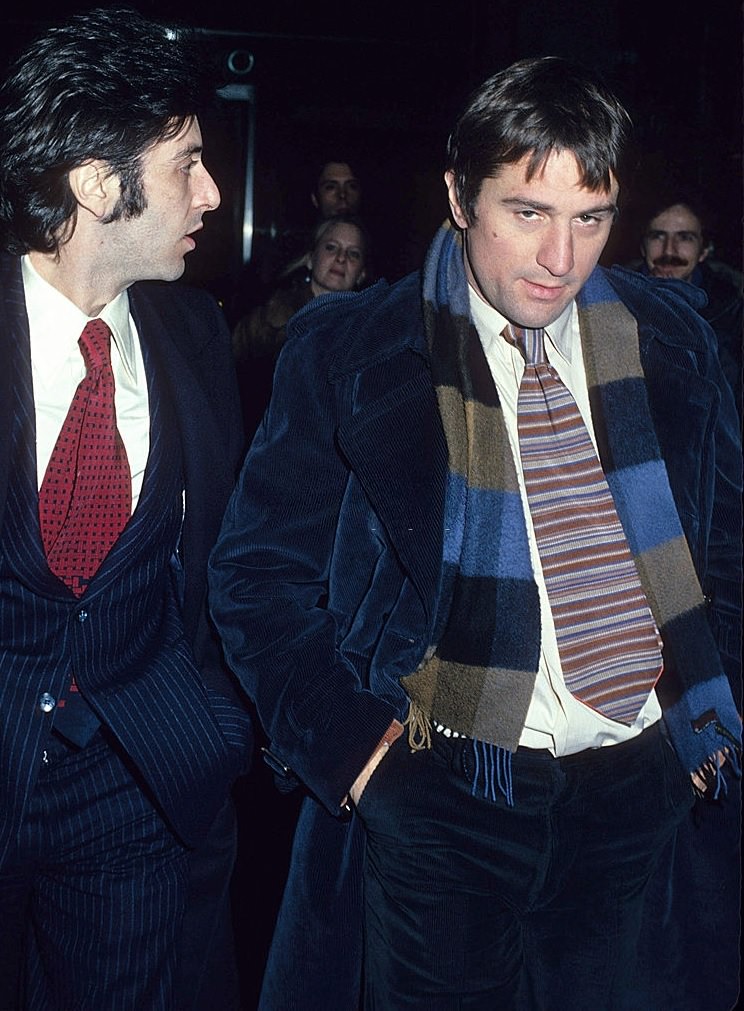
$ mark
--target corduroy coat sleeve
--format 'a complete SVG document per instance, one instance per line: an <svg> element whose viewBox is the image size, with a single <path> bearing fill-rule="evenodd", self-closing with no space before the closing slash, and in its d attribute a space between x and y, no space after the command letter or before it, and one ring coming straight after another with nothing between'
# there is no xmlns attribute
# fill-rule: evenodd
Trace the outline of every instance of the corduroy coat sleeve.
<svg viewBox="0 0 744 1011"><path fill-rule="evenodd" d="M222 530L210 562L210 607L222 637L228 663L253 701L269 738L272 756L299 777L329 810L336 814L343 798L398 712L392 704L363 687L357 670L338 648L338 620L327 600L329 573L340 513L352 474L337 441L343 393L328 379L329 363L333 361L336 335L321 325L291 335L278 361L271 404L255 437L224 519Z"/></svg>

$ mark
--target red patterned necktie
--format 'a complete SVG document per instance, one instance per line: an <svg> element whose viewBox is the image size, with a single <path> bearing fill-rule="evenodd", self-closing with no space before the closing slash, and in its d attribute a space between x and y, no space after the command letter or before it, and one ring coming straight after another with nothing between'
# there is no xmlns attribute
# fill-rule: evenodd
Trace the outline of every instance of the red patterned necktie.
<svg viewBox="0 0 744 1011"><path fill-rule="evenodd" d="M526 330L509 326L503 335L520 349L526 363L518 398L518 433L526 490L556 634L565 683L572 694L590 707L619 722L632 725L661 672L661 642L599 459L574 399L545 357L543 330Z"/></svg>
<svg viewBox="0 0 744 1011"><path fill-rule="evenodd" d="M125 449L117 428L114 398L115 385L110 356L111 330L101 319L87 323L78 342L87 368L86 374L77 389L49 461L39 494L41 534L50 569L79 597L83 594L90 580L126 525L131 513L131 476Z"/></svg>

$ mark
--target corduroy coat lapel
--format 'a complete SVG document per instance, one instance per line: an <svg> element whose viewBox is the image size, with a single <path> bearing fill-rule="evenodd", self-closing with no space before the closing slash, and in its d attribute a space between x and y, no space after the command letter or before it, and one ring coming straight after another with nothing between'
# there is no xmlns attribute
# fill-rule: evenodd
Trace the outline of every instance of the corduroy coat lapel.
<svg viewBox="0 0 744 1011"><path fill-rule="evenodd" d="M431 618L441 570L444 494L446 475L446 449L430 381L426 375L420 374L395 391L383 407L375 403L367 405L339 430L339 443L385 528L402 563L419 592Z"/></svg>
<svg viewBox="0 0 744 1011"><path fill-rule="evenodd" d="M351 414L344 415L337 431L340 448L384 526L402 564L422 597L429 619L433 614L441 575L443 526L447 465L447 448L425 351L421 340L422 328L413 320L409 329L400 330L400 318L392 306L389 319L376 316L357 333L331 371L330 380L339 385L340 401L351 406ZM380 333L386 338L380 347Z"/></svg>

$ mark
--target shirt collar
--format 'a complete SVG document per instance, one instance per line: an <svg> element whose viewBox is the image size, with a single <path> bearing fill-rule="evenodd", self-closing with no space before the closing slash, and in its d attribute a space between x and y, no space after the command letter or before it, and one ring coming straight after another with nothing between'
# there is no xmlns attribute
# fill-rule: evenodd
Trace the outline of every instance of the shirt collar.
<svg viewBox="0 0 744 1011"><path fill-rule="evenodd" d="M137 381L136 357L130 319L128 294L126 290L122 292L106 305L96 317L89 317L57 289L43 278L33 266L28 255L23 255L21 263L25 297L31 333L58 333L60 340L48 342L47 349L52 358L58 355L60 363L68 353L69 341L77 341L85 325L92 318L99 318L105 321L110 328L123 366L133 382Z"/></svg>
<svg viewBox="0 0 744 1011"><path fill-rule="evenodd" d="M580 351L580 344L575 300L572 300L556 320L544 328L551 344L570 364L574 355ZM469 285L469 300L474 323L482 341L492 343L499 337L509 321L493 307L482 299L471 285ZM507 344L502 338L501 345Z"/></svg>

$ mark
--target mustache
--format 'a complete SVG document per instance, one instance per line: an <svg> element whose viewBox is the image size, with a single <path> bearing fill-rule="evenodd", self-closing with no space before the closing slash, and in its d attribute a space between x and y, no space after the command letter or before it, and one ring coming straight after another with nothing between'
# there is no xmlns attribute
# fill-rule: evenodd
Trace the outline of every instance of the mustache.
<svg viewBox="0 0 744 1011"><path fill-rule="evenodd" d="M688 266L688 261L678 256L670 254L665 254L653 259L653 266L684 267Z"/></svg>

